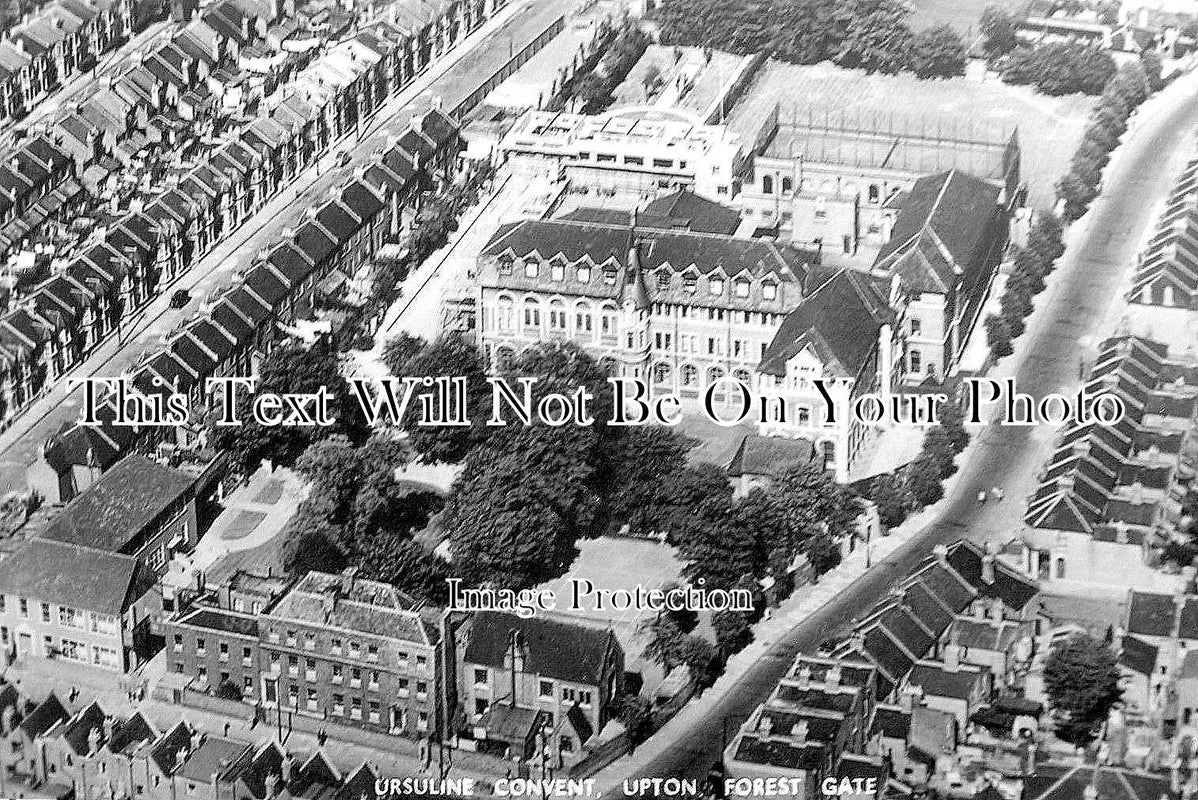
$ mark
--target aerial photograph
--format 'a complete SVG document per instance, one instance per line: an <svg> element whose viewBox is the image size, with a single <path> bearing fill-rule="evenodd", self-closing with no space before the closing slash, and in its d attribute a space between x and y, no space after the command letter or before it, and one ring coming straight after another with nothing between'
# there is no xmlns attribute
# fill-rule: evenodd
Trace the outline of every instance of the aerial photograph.
<svg viewBox="0 0 1198 800"><path fill-rule="evenodd" d="M766 800L1198 800L1198 0L0 0L0 800Z"/></svg>

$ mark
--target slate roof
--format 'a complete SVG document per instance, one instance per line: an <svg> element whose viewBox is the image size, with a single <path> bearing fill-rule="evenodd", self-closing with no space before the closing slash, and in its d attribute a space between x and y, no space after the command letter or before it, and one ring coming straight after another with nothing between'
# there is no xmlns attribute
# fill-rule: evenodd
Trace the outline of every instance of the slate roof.
<svg viewBox="0 0 1198 800"><path fill-rule="evenodd" d="M980 597L1000 599L1007 608L1019 613L1040 591L1036 582L1018 572L997 558L993 560L994 581L986 582L983 577L982 562L985 555L983 548L975 543L963 540L949 549L948 561L955 571L973 587Z"/></svg>
<svg viewBox="0 0 1198 800"><path fill-rule="evenodd" d="M181 720L154 743L149 756L163 773L167 775L171 775L177 766L177 756L179 751L189 746L192 732L185 722Z"/></svg>
<svg viewBox="0 0 1198 800"><path fill-rule="evenodd" d="M840 376L856 377L868 362L877 345L877 334L882 326L893 322L893 313L886 299L868 278L846 268L814 290L786 317L766 351L758 368L763 373L779 376L785 374L787 362L806 347L811 347L822 362Z"/></svg>
<svg viewBox="0 0 1198 800"><path fill-rule="evenodd" d="M235 766L240 766L240 762L248 757L253 748L249 743L208 734L197 748L190 753L178 773L183 778L204 785L211 785L213 774L219 772L222 776Z"/></svg>
<svg viewBox="0 0 1198 800"><path fill-rule="evenodd" d="M1134 636L1123 636L1119 658L1119 663L1123 666L1142 675L1149 676L1155 672L1159 648L1144 641Z"/></svg>
<svg viewBox="0 0 1198 800"><path fill-rule="evenodd" d="M643 217L658 217L663 219L669 227L678 227L697 232L719 234L729 236L733 235L741 224L741 217L738 211L698 195L688 189L681 189L673 193L656 199L645 206L641 213Z"/></svg>
<svg viewBox="0 0 1198 800"><path fill-rule="evenodd" d="M133 557L42 539L34 539L0 562L0 587L4 592L79 609L114 615L122 613L152 586L153 579Z"/></svg>
<svg viewBox="0 0 1198 800"><path fill-rule="evenodd" d="M1144 636L1158 636L1169 637L1174 636L1176 608L1172 595L1132 591L1129 605L1127 630L1129 634Z"/></svg>
<svg viewBox="0 0 1198 800"><path fill-rule="evenodd" d="M983 682L989 671L988 667L962 664L955 670L950 669L946 664L925 662L915 664L908 676L908 685L919 686L927 695L965 700L969 699L978 685Z"/></svg>
<svg viewBox="0 0 1198 800"><path fill-rule="evenodd" d="M349 583L340 576L313 571L296 584L266 615L273 619L292 620L353 630L389 639L424 644L433 644L438 633L424 625L418 613L412 610L412 600L389 584L358 578ZM330 611L327 599L335 594L339 596Z"/></svg>
<svg viewBox="0 0 1198 800"><path fill-rule="evenodd" d="M579 282L574 265L609 266L618 271L640 269L649 302L659 300L688 305L759 310L773 306L789 311L799 301L806 272L806 262L813 260L812 255L761 240L736 238L683 231L665 231L559 219L545 220L521 220L500 226L479 257L489 261L507 255L519 259L535 254L547 262L560 257L570 266L563 281L552 281L549 268L543 266L536 277L526 277L522 269L515 269L507 276L485 265L480 271L480 281L485 287L538 291L551 291L598 298L618 298L629 284L622 274L616 281L606 281L602 269L592 269L588 282ZM777 286L777 301L764 301L760 289L754 286L747 297L735 297L729 284L742 274L753 280L770 276ZM679 276L690 274L696 278L714 276L727 280L719 296L711 296L709 287L699 286L689 293ZM659 283L659 276L669 276L666 286Z"/></svg>
<svg viewBox="0 0 1198 800"><path fill-rule="evenodd" d="M190 492L194 481L192 477L135 453L126 456L105 473L88 489L75 498L47 527L42 536L62 542L86 546L119 554L159 515Z"/></svg>
<svg viewBox="0 0 1198 800"><path fill-rule="evenodd" d="M69 714L53 692L52 692L29 713L24 717L18 728L31 740L46 733L57 724L69 718Z"/></svg>
<svg viewBox="0 0 1198 800"><path fill-rule="evenodd" d="M942 293L950 291L962 280L969 287L982 279L993 242L993 222L999 211L998 200L1002 189L986 181L954 169L918 179L905 199L889 240L881 249L874 264L874 272L900 275L905 284L915 291Z"/></svg>
<svg viewBox="0 0 1198 800"><path fill-rule="evenodd" d="M727 469L729 477L739 477L745 475L770 475L790 465L811 463L815 456L815 450L811 442L805 439L791 439L776 437L765 437L749 434L743 438Z"/></svg>
<svg viewBox="0 0 1198 800"><path fill-rule="evenodd" d="M511 644L513 632L519 632L527 653L524 670L550 678L583 684L598 685L605 666L619 645L610 630L599 630L572 623L538 617L523 619L511 614L486 611L476 614L464 653L464 661L501 669Z"/></svg>

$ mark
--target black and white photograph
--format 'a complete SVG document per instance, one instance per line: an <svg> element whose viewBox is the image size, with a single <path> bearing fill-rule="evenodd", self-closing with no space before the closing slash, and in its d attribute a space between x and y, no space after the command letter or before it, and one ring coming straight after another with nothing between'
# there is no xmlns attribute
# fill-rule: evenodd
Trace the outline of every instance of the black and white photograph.
<svg viewBox="0 0 1198 800"><path fill-rule="evenodd" d="M1198 0L0 0L0 800L1198 800Z"/></svg>

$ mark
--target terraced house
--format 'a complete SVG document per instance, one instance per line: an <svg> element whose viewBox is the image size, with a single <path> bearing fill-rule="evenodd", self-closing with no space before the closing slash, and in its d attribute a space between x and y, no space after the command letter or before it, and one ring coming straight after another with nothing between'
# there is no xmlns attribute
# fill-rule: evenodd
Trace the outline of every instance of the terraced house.
<svg viewBox="0 0 1198 800"><path fill-rule="evenodd" d="M41 99L81 71L92 67L100 56L122 44L131 33L133 25L133 3L128 0L61 0L44 9L24 24L16 26L0 46L0 118L21 118Z"/></svg>

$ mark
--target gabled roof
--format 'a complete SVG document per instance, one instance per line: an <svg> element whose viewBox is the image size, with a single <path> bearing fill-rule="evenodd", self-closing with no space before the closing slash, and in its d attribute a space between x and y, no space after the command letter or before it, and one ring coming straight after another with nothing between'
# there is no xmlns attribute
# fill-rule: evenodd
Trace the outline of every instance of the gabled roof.
<svg viewBox="0 0 1198 800"><path fill-rule="evenodd" d="M33 539L0 563L0 585L9 593L83 610L115 615L120 614L152 587L153 579L134 557L42 539Z"/></svg>
<svg viewBox="0 0 1198 800"><path fill-rule="evenodd" d="M129 454L106 472L88 489L75 498L47 527L43 537L61 542L86 546L114 553L124 552L126 547L143 533L145 528L167 509L190 493L194 481L192 477L169 467L161 465L139 454Z"/></svg>
<svg viewBox="0 0 1198 800"><path fill-rule="evenodd" d="M567 622L538 617L523 619L511 614L485 611L475 616L463 657L466 662L501 669L512 644L513 635L517 633L526 653L524 670L550 678L588 685L598 685L614 651L621 648L610 630L601 630Z"/></svg>
<svg viewBox="0 0 1198 800"><path fill-rule="evenodd" d="M823 363L841 376L856 377L877 348L879 331L882 326L893 322L893 313L886 300L869 279L854 271L845 268L812 292L784 320L766 351L758 368L762 372L773 375L786 375L786 362L806 348L811 347Z"/></svg>
<svg viewBox="0 0 1198 800"><path fill-rule="evenodd" d="M993 220L999 211L998 202L1002 190L988 182L954 169L918 179L906 197L889 240L881 249L873 267L875 273L887 275L899 274L906 285L916 291L944 293L956 286L960 279L971 285L987 265L982 261L990 254Z"/></svg>

